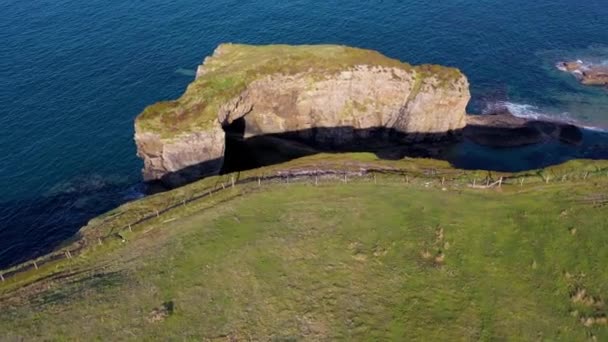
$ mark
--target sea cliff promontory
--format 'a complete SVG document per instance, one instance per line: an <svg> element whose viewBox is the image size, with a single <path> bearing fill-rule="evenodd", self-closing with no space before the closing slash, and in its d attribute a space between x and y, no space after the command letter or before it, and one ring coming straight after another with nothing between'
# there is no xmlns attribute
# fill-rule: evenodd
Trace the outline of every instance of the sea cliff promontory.
<svg viewBox="0 0 608 342"><path fill-rule="evenodd" d="M376 139L396 139L405 143L440 139L453 132L461 130L466 124L465 108L470 98L468 80L458 69L434 65L413 66L385 56L375 51L334 45L298 46L277 45L259 46L223 44L198 68L196 78L178 100L157 103L146 108L137 118L135 124L135 139L139 155L144 161L144 180L160 180L170 186L176 186L194 179L219 173L224 161L226 128L238 121L244 138L276 134L288 133L318 144L330 146L347 146L372 137Z"/></svg>

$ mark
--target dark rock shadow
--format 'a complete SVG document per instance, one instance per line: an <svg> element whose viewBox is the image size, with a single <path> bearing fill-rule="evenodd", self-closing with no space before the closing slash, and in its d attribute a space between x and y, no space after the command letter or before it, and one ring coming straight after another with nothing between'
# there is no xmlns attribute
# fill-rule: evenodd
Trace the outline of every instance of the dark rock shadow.
<svg viewBox="0 0 608 342"><path fill-rule="evenodd" d="M394 130L381 127L368 129L356 129L348 127L316 128L276 134L268 134L245 138L245 122L236 122L226 128L226 150L222 173L241 171L281 163L298 158L319 153L372 152L380 159L398 160L405 157L432 158L448 161L456 167L466 169L483 169L495 171L523 171L545 167L578 158L601 159L608 159L608 133L583 129L566 123L538 120L528 120L506 116L502 115L483 115L483 119L468 125L462 130L440 134L404 134Z"/></svg>
<svg viewBox="0 0 608 342"><path fill-rule="evenodd" d="M221 173L227 173L241 171L282 163L301 157L322 153L368 152L376 154L379 158L395 160L407 157L423 157L443 159L446 150L458 144L462 137L462 130L438 134L404 134L396 130L379 127L364 129L356 129L350 126L332 127L321 127L281 133L257 135L249 138L245 137L245 122L242 118L223 128L226 132L226 146L224 162Z"/></svg>

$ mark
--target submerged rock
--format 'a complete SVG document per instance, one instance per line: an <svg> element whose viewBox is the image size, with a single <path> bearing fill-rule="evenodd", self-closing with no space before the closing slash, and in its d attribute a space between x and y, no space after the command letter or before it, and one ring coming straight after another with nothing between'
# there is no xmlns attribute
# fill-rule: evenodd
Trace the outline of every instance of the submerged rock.
<svg viewBox="0 0 608 342"><path fill-rule="evenodd" d="M504 108L493 113L481 115L471 115L467 116L467 125L464 130L464 134L466 138L478 144L487 146L498 147L515 147L535 144L553 140L557 140L569 144L580 144L583 138L581 129L574 125L566 123L554 121L531 120L514 116L508 109Z"/></svg>
<svg viewBox="0 0 608 342"><path fill-rule="evenodd" d="M145 109L135 121L135 139L139 155L144 161L144 180L160 180L170 186L176 186L201 177L218 174L224 162L226 129L236 130L245 139L256 137L282 134L326 146L350 146L371 139L396 139L405 143L441 139L452 132L461 130L465 125L465 108L470 98L467 79L459 70L435 65L412 66L384 56L374 51L331 45L309 46L254 46L226 44L217 48L212 57L208 57L198 69L196 79L178 100L158 103Z"/></svg>
<svg viewBox="0 0 608 342"><path fill-rule="evenodd" d="M604 65L587 64L580 60L574 61L560 62L556 65L559 70L570 73L576 77L582 84L598 86L608 86L608 66Z"/></svg>

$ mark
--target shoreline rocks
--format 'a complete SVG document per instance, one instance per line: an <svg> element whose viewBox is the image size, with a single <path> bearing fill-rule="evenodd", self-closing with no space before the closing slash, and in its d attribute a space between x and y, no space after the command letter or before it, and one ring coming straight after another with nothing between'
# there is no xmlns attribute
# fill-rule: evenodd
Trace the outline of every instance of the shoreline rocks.
<svg viewBox="0 0 608 342"><path fill-rule="evenodd" d="M586 63L580 60L574 61L558 62L556 66L559 70L573 74L583 85L598 86L608 86L608 66L591 64Z"/></svg>
<svg viewBox="0 0 608 342"><path fill-rule="evenodd" d="M559 141L567 144L576 145L580 144L583 138L581 129L573 124L554 121L542 120L531 120L515 116L505 108L489 114L467 116L467 125L464 130L464 136L468 139L480 145L506 148L523 146L541 143L549 141Z"/></svg>

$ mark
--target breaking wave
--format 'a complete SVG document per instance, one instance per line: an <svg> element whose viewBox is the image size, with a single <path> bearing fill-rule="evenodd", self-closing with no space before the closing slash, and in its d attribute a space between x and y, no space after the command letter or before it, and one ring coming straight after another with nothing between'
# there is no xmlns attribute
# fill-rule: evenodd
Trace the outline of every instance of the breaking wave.
<svg viewBox="0 0 608 342"><path fill-rule="evenodd" d="M482 112L482 114L490 114L506 110L513 115L521 118L534 120L555 121L573 124L585 129L597 132L608 133L608 129L599 127L586 125L572 118L568 112L554 113L556 112L548 112L543 110L537 106L528 104L523 104L505 101L500 101L487 104L485 108Z"/></svg>

